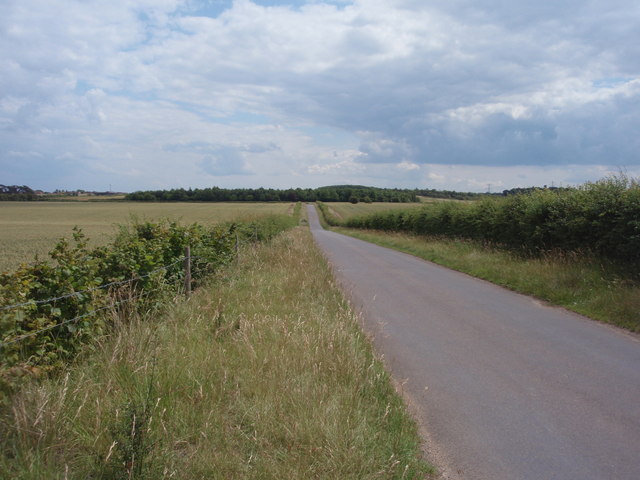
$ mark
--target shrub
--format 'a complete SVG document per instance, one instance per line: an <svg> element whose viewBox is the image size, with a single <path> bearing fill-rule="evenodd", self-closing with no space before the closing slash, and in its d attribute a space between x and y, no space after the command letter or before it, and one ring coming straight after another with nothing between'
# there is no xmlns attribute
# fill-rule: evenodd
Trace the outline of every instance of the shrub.
<svg viewBox="0 0 640 480"><path fill-rule="evenodd" d="M76 353L81 346L95 336L103 334L108 327L105 312L114 314L134 308L152 309L160 305L167 294L176 292L176 285L180 286L184 277L182 265L185 247L190 245L192 260L191 272L194 283L235 257L236 242L265 241L297 222L293 216L265 216L250 222L234 222L208 227L196 224L184 226L172 221L150 222L136 222L122 227L111 245L88 250L86 238L79 229L74 229L73 242L62 239L50 252L51 262L39 261L31 265L23 265L14 272L0 274L0 374L0 395L11 390L23 377L53 370L61 366Z"/></svg>
<svg viewBox="0 0 640 480"><path fill-rule="evenodd" d="M354 228L365 228L392 231L406 231L419 234L451 236L485 241L528 252L542 252L557 250L568 252L583 251L636 266L640 265L640 187L637 181L623 176L615 176L572 189L540 190L504 197L488 197L473 203L444 202L428 205L418 210L385 212L347 221L346 226Z"/></svg>

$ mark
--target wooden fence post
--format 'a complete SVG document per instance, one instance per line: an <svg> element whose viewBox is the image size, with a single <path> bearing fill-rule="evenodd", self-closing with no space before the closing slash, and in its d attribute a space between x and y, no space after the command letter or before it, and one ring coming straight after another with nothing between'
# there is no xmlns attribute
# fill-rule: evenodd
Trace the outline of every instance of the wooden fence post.
<svg viewBox="0 0 640 480"><path fill-rule="evenodd" d="M185 250L185 257L184 262L185 274L184 283L185 295L188 296L191 294L191 262L190 247L186 245Z"/></svg>

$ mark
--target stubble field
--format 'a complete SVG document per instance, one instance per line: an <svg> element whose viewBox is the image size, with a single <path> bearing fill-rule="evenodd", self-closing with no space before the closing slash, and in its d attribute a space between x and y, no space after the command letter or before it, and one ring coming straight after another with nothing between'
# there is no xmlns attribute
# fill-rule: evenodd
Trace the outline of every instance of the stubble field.
<svg viewBox="0 0 640 480"><path fill-rule="evenodd" d="M249 217L290 212L294 209L292 203L147 203L125 202L0 202L0 272L15 269L19 264L32 262L36 255L44 258L60 238L71 238L73 226L79 226L90 240L91 246L107 243L117 229L117 225L126 223L132 218L147 220L170 219L185 224L198 222L204 225Z"/></svg>

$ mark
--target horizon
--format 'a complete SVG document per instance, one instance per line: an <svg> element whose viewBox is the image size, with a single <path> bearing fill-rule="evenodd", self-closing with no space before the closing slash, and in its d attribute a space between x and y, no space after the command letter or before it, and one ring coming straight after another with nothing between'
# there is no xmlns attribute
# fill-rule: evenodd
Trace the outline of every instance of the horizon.
<svg viewBox="0 0 640 480"><path fill-rule="evenodd" d="M578 186L570 185L544 185L540 186L534 185L530 185L526 187L514 187L497 191L467 191L444 189L440 189L428 187L415 187L411 188L399 187L383 187L371 185L348 184L323 185L316 187L292 187L279 188L259 186L260 187L222 187L217 185L201 187L174 187L163 189L143 189L127 191L105 190L95 190L83 188L56 188L51 190L47 190L40 188L35 188L29 185L23 184L15 184L11 185L1 185L9 187L28 187L34 192L41 192L45 194L70 193L116 194L121 194L128 195L134 193L148 191L159 191L182 190L188 191L197 190L212 189L217 188L223 190L261 190L259 189L283 191L292 190L316 190L328 188L363 188L387 190L412 191L424 191L447 192L462 194L499 194L505 191L521 189L552 189L575 188Z"/></svg>

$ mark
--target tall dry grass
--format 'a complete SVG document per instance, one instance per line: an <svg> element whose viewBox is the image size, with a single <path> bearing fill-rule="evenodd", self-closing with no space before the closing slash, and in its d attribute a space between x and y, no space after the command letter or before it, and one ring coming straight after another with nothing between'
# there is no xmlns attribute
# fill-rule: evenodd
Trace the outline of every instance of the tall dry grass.
<svg viewBox="0 0 640 480"><path fill-rule="evenodd" d="M429 469L420 458L417 430L338 289L328 268L305 229L296 229L277 238L271 244L245 250L236 266L220 273L208 286L197 291L188 301L179 300L166 316L154 319L134 319L119 326L111 337L94 344L64 376L34 383L14 398L10 409L2 412L0 478L103 479L139 478L224 479L281 479L324 478L328 479L423 478Z"/></svg>

